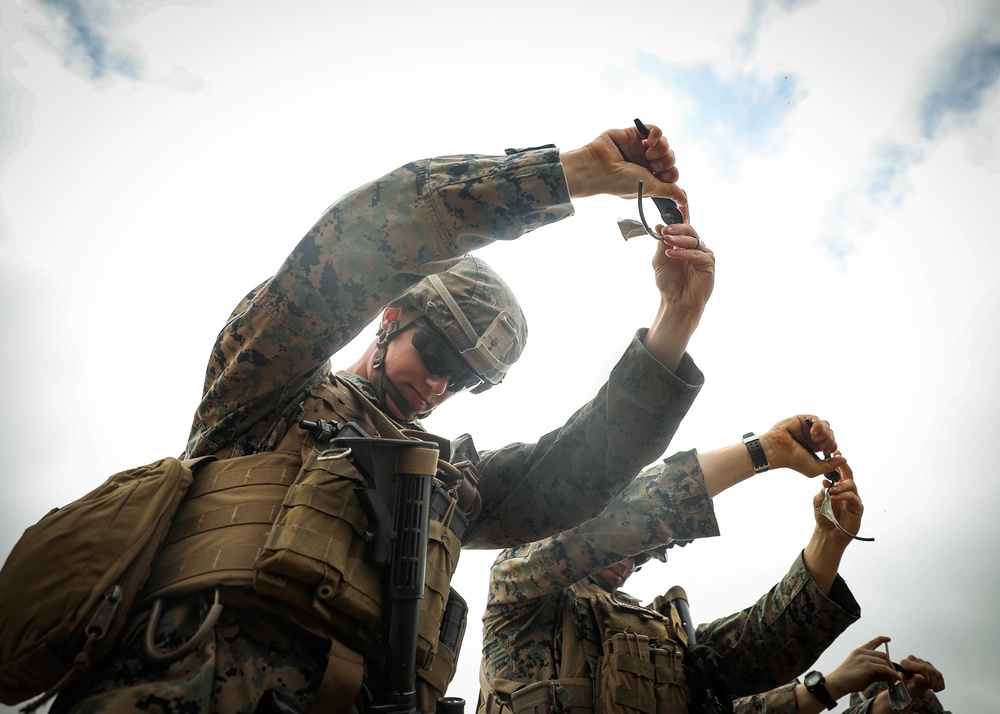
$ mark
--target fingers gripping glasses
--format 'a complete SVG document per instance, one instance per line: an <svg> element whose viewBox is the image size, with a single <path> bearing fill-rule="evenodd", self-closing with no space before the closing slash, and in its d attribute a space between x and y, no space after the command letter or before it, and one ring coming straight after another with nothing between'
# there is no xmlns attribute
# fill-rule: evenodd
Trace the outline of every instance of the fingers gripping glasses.
<svg viewBox="0 0 1000 714"><path fill-rule="evenodd" d="M830 492L830 488L825 489L821 506L821 514L833 523L836 528L844 534L855 540L870 542L875 541L874 537L861 537L846 530L839 522L834 511ZM816 461L824 461L813 450L790 430L786 430L789 436L800 446L813 456ZM834 484L840 480L840 474L836 469L823 476ZM807 427L811 429L813 422L808 417L805 421Z"/></svg>
<svg viewBox="0 0 1000 714"><path fill-rule="evenodd" d="M623 236L626 241L634 237L644 235L648 235L658 240L662 240L662 236L655 231L649 224L646 219L643 207L643 194L644 182L640 180L638 184L638 210L641 221L636 221L633 219L622 219L618 221L618 224ZM682 216L675 220L667 218L666 214L661 214L661 217L666 224L680 223L684 221ZM678 213L680 215L676 205L671 201Z"/></svg>
<svg viewBox="0 0 1000 714"><path fill-rule="evenodd" d="M664 223L668 225L682 223L684 222L684 216L676 202L671 199L663 197L653 197L653 201L657 208ZM639 188L639 197L638 195L640 216L647 232L655 237L659 237L654 232L650 230L642 213L642 191L643 185L640 181ZM644 138L649 136L650 131L637 117L634 122L637 129Z"/></svg>
<svg viewBox="0 0 1000 714"><path fill-rule="evenodd" d="M425 318L418 318L414 323L417 327L412 336L411 341L429 373L439 376L447 376L449 379L447 391L454 393L477 387L483 383L483 379L464 362L457 352L439 332Z"/></svg>
<svg viewBox="0 0 1000 714"><path fill-rule="evenodd" d="M895 711L902 711L913 702L905 683L901 681L889 686L888 694L891 708ZM902 672L908 678L912 677L913 673L906 670L897 663L893 662L889 653L888 643L883 643L884 645L886 656L893 665L896 670Z"/></svg>
<svg viewBox="0 0 1000 714"><path fill-rule="evenodd" d="M625 240L642 235L648 235L658 240L663 239L649 225L645 217L643 207L643 193L644 183L640 181L638 187L638 206L640 221L632 219L623 219L618 222L620 229ZM652 199L660 214L661 219L665 225L684 223L684 216L676 202L668 198L662 197L653 197ZM634 121L637 129L643 137L649 137L650 130L637 118ZM619 147L620 152L625 160L629 160L624 151Z"/></svg>
<svg viewBox="0 0 1000 714"><path fill-rule="evenodd" d="M874 541L875 537L861 537L846 530L839 522L833 510L829 487L824 492L821 508L821 514L831 521L837 529L854 540L870 542Z"/></svg>

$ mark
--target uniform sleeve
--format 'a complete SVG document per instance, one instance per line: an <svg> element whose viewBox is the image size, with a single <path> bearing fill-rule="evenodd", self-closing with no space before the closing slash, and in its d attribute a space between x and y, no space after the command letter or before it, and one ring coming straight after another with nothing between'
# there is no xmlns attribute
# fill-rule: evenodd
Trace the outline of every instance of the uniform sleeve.
<svg viewBox="0 0 1000 714"><path fill-rule="evenodd" d="M797 703L794 691L797 683L793 682L763 693L737 699L733 701L733 714L798 714Z"/></svg>
<svg viewBox="0 0 1000 714"><path fill-rule="evenodd" d="M201 401L196 412L186 454L196 456L228 449L231 455L267 449L270 431L278 418L302 390L326 375L328 359L366 327L383 307L427 274L440 273L464 254L498 240L514 239L529 231L573 214L558 150L552 148L499 157L469 155L438 158L410 163L343 196L323 214L275 273L242 300L219 335L210 356Z"/></svg>
<svg viewBox="0 0 1000 714"><path fill-rule="evenodd" d="M853 704L848 708L843 710L842 714L868 714L874 701L874 698L870 698L858 704Z"/></svg>
<svg viewBox="0 0 1000 714"><path fill-rule="evenodd" d="M585 523L546 539L505 551L496 561L492 569L488 606L507 604L530 607L531 601L554 595L570 585L624 558L667 543L672 540L684 540L719 535L712 499L708 495L695 451L680 452L658 466L647 469L613 500L601 514Z"/></svg>
<svg viewBox="0 0 1000 714"><path fill-rule="evenodd" d="M711 646L724 660L728 666L731 696L740 696L763 691L789 681L808 669L822 653L843 631L860 617L860 607L844 581L838 575L829 596L824 595L809 575L800 553L786 576L753 606L733 615L699 627L696 636L699 644Z"/></svg>
<svg viewBox="0 0 1000 714"><path fill-rule="evenodd" d="M862 692L851 693L849 708L843 710L842 714L867 714L871 709L876 698L883 692L887 692L889 688L888 682L879 681L870 685ZM937 695L932 690L926 690L922 697L914 702L910 709L913 714L951 714L944 707Z"/></svg>
<svg viewBox="0 0 1000 714"><path fill-rule="evenodd" d="M478 465L481 476L479 486L483 501L482 515L464 541L464 546L478 548L511 547L572 528L601 512L611 499L637 476L642 468L660 458L704 383L704 376L686 353L675 374L666 369L642 346L643 331L639 331L596 396L578 410L560 427L530 444L518 443L484 454Z"/></svg>

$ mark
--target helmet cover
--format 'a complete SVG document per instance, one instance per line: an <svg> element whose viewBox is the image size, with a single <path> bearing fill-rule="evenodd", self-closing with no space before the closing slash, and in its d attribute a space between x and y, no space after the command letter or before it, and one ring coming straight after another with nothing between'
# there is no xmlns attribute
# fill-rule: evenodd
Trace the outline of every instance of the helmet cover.
<svg viewBox="0 0 1000 714"><path fill-rule="evenodd" d="M478 375L484 379L484 383L471 391L478 393L500 383L509 368L520 356L527 339L527 327L525 317L513 292L494 269L478 257L468 255L442 273L425 277L390 305L416 310L425 316Z"/></svg>

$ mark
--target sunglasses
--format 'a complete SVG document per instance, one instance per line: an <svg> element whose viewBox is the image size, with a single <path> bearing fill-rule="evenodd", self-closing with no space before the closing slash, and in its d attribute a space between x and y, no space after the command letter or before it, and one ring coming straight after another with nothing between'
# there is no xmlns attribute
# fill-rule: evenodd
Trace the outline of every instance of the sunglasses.
<svg viewBox="0 0 1000 714"><path fill-rule="evenodd" d="M641 570L643 565L649 561L652 556L648 552L644 552L633 556L634 566L633 573Z"/></svg>
<svg viewBox="0 0 1000 714"><path fill-rule="evenodd" d="M419 318L413 322L419 328L413 332L411 341L429 373L438 376L447 376L449 380L446 391L455 393L479 386L484 380L468 366L458 353L438 331L425 318Z"/></svg>
<svg viewBox="0 0 1000 714"><path fill-rule="evenodd" d="M640 220L628 219L620 219L618 223L624 239L628 240L635 237L647 234L657 240L662 240L662 236L655 231L646 220L643 204L643 198L644 182L640 180L638 184L638 209ZM660 217L664 224L675 224L684 222L684 218L682 213L675 202L670 199L655 197L652 198L660 213Z"/></svg>

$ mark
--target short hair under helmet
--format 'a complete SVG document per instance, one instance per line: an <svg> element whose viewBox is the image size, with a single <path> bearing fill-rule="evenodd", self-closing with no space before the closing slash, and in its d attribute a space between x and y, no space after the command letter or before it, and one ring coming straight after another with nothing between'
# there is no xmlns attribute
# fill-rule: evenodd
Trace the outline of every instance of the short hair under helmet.
<svg viewBox="0 0 1000 714"><path fill-rule="evenodd" d="M494 269L478 257L467 255L442 273L424 278L389 305L417 311L426 317L484 382L471 390L480 393L501 382L509 368L521 355L527 339L527 324L522 310L513 292Z"/></svg>

